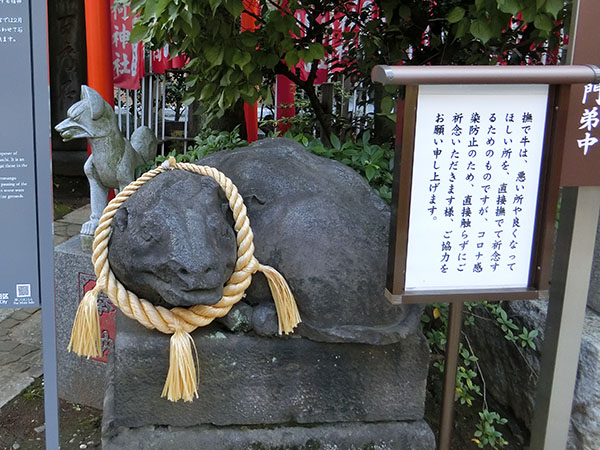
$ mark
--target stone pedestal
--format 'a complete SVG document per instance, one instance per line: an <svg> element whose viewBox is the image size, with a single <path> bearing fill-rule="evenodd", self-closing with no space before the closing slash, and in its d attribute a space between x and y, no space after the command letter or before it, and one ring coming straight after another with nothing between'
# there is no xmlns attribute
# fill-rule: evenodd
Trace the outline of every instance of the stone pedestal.
<svg viewBox="0 0 600 450"><path fill-rule="evenodd" d="M111 347L114 334L114 322L115 308L107 300L102 294L98 305L100 314L104 353L103 358L95 359L82 358L73 353L67 351L71 330L79 303L85 293L94 287L96 278L94 272L90 254L82 251L79 236L75 236L69 240L55 247L55 281L57 344L58 384L59 397L69 401L101 409L103 401L104 388L106 384L106 364L108 353Z"/></svg>
<svg viewBox="0 0 600 450"><path fill-rule="evenodd" d="M588 307L592 309L597 313L600 313L600 222L599 220L594 251L594 255L591 273L588 297Z"/></svg>
<svg viewBox="0 0 600 450"><path fill-rule="evenodd" d="M160 397L168 368L169 336L147 329L118 313L115 349L109 364L109 383L104 406L103 449L127 448L154 449L187 448L234 449L303 448L329 448L434 449L434 435L423 420L426 382L429 354L425 339L420 333L411 335L399 343L381 346L358 344L324 344L301 338L269 338L226 332L215 325L193 332L199 358L199 398L191 402L172 403Z"/></svg>

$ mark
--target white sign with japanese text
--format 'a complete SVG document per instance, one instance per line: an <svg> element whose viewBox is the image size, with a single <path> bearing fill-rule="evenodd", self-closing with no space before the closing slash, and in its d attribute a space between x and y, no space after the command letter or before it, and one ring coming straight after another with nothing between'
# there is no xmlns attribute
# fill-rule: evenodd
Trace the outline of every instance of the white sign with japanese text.
<svg viewBox="0 0 600 450"><path fill-rule="evenodd" d="M406 291L431 290L520 288L528 288L545 130L548 96L548 85L481 85L441 86L420 86L417 107L405 284Z"/></svg>

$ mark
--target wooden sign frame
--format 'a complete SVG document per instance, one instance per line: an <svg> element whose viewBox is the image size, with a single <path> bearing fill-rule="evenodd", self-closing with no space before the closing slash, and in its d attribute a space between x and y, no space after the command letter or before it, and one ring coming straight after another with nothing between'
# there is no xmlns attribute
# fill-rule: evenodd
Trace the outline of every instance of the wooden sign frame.
<svg viewBox="0 0 600 450"><path fill-rule="evenodd" d="M556 128L554 111L557 99L557 87L551 86L549 91L537 206L528 286L523 289L499 289L423 290L406 291L405 286L409 224L410 220L411 190L413 177L413 159L415 148L415 138L418 95L419 89L418 85L407 86L406 95L402 144L396 148L394 182L392 190L392 207L387 282L385 294L389 301L396 304L447 302L518 300L543 299L548 298L548 286L551 264L557 202L559 194L560 165L562 158L562 148L552 148L552 133Z"/></svg>

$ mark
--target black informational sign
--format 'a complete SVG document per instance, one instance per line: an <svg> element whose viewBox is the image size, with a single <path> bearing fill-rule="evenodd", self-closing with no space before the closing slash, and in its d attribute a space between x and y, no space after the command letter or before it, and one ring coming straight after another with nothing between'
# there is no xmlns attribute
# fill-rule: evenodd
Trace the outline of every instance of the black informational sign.
<svg viewBox="0 0 600 450"><path fill-rule="evenodd" d="M47 58L45 34L46 24L35 26L31 8L43 8L43 4L33 5L27 0L0 0L0 109L0 267L0 308L29 307L39 306L41 301L41 246L50 245L47 237L52 235L47 228L40 236L40 226L51 227L50 194L50 149L49 140Z"/></svg>
<svg viewBox="0 0 600 450"><path fill-rule="evenodd" d="M46 2L38 0L0 0L0 237L0 308L33 307L41 305L44 367L44 408L46 435L46 449L59 449L58 428L58 405L56 371L56 335L55 324L52 211L49 80Z"/></svg>

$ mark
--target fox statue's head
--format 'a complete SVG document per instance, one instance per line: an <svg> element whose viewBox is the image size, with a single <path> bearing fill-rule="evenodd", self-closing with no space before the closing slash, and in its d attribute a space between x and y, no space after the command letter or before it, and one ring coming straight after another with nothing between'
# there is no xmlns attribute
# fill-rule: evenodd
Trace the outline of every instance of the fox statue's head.
<svg viewBox="0 0 600 450"><path fill-rule="evenodd" d="M86 138L91 139L105 137L115 130L116 123L116 119L111 107L96 91L85 85L81 86L81 100L71 106L67 113L68 117L54 128L60 134L63 140L67 141L78 138Z"/></svg>

